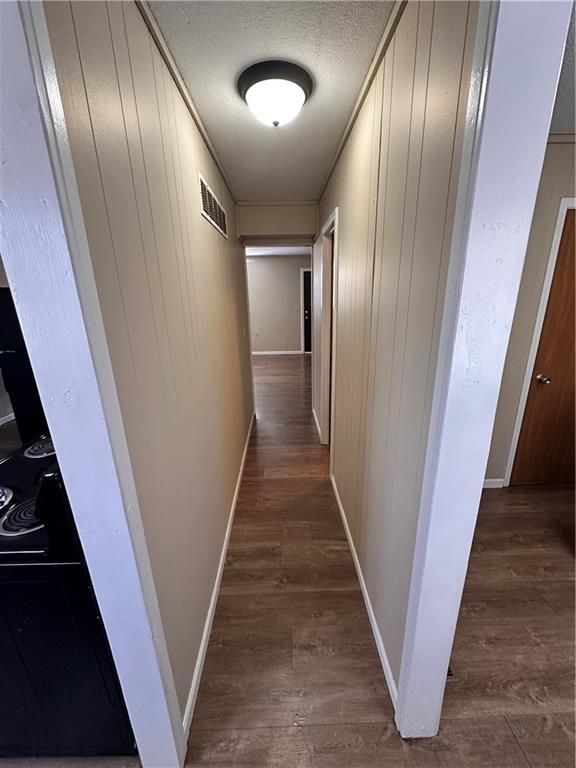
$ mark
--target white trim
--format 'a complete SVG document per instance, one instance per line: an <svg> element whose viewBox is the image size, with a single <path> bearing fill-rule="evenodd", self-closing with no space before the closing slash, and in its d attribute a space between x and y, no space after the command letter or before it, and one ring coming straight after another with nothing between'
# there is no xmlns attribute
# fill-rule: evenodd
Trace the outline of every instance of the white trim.
<svg viewBox="0 0 576 768"><path fill-rule="evenodd" d="M311 309L312 313L312 271L311 267L300 267L300 324L301 348L300 350L302 354L311 354L311 352L305 352L305 334L304 311L304 272L310 272ZM311 344L312 342L312 326L311 328ZM312 322L311 317L310 320Z"/></svg>
<svg viewBox="0 0 576 768"><path fill-rule="evenodd" d="M16 418L15 417L14 413L9 413L2 417L0 417L0 426L1 426L10 422L14 420Z"/></svg>
<svg viewBox="0 0 576 768"><path fill-rule="evenodd" d="M483 483L483 489L494 489L503 488L505 483L503 478L497 478L495 479L485 479Z"/></svg>
<svg viewBox="0 0 576 768"><path fill-rule="evenodd" d="M336 363L337 341L338 288L339 262L339 207L337 206L330 214L321 228L321 235L327 235L333 232L332 241L332 284L331 311L330 386L330 413L329 417L330 453L330 475L334 470L335 423Z"/></svg>
<svg viewBox="0 0 576 768"><path fill-rule="evenodd" d="M245 254L245 248L244 251L244 263L243 267L244 271L244 277L245 289L246 303L248 322L247 328L250 366L250 387L252 409L255 413L254 386L254 374L252 362L252 336L251 319L250 300L248 284L247 265L247 260Z"/></svg>
<svg viewBox="0 0 576 768"><path fill-rule="evenodd" d="M330 477L336 500L353 559L372 630L389 692L394 708L397 706L398 694L397 688L376 619L355 547L344 509L339 494L335 478L331 472Z"/></svg>
<svg viewBox="0 0 576 768"><path fill-rule="evenodd" d="M438 731L447 674L484 479L504 363L541 172L571 12L571 3L520 3L502 0L498 3L480 3L458 186L437 359L432 381L433 397L427 441L400 674L396 723L403 738L434 736ZM530 89L517 89L521 79L531 83ZM533 57L536 46L541 55Z"/></svg>
<svg viewBox="0 0 576 768"><path fill-rule="evenodd" d="M544 321L558 254L564 227L567 211L576 208L576 197L562 197L560 203L554 233L548 258L545 276L537 315L534 328L516 416L503 484L507 487L510 482L524 415Z"/></svg>
<svg viewBox="0 0 576 768"><path fill-rule="evenodd" d="M236 485L231 505L228 522L215 581L197 659L183 718L183 728L187 738L191 725L207 649L209 642L212 624L216 608L220 585L225 564L229 541L233 524L234 516L242 480L244 467L255 417L255 413L253 412L248 429Z"/></svg>
<svg viewBox="0 0 576 768"><path fill-rule="evenodd" d="M320 440L322 441L322 435L321 430L317 416L316 412L315 412L314 408L312 408L312 412L316 428L317 429Z"/></svg>
<svg viewBox="0 0 576 768"><path fill-rule="evenodd" d="M248 201L239 200L236 204L242 207L295 207L312 206L317 207L317 200L308 200L270 201L264 200Z"/></svg>
<svg viewBox="0 0 576 768"><path fill-rule="evenodd" d="M5 109L0 127L4 162L2 174L3 226L0 232L0 249L41 399L56 448L64 480L144 768L174 767L183 764L186 748L180 710L159 609L103 323L43 5L35 2L0 3L2 35L2 89ZM94 507L98 507L98 525L94 525ZM80 456L77 447L80 439L84 448Z"/></svg>
<svg viewBox="0 0 576 768"><path fill-rule="evenodd" d="M275 351L253 351L252 354L253 356L264 355L301 355L303 354L301 350L297 350L279 351L273 350Z"/></svg>

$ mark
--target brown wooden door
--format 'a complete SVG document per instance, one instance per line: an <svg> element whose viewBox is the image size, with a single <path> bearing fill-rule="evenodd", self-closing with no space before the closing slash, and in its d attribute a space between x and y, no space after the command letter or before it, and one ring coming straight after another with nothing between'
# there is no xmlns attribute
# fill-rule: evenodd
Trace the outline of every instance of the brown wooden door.
<svg viewBox="0 0 576 768"><path fill-rule="evenodd" d="M575 210L569 209L566 216L544 321L530 386L510 484L564 483L574 482L575 442Z"/></svg>

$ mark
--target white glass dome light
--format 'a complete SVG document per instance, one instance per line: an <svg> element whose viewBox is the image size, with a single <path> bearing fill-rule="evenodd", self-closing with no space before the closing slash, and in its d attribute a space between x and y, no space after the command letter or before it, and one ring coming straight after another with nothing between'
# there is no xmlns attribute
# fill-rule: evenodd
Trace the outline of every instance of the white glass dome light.
<svg viewBox="0 0 576 768"><path fill-rule="evenodd" d="M297 116L312 90L312 80L310 76L303 68L289 62L277 61L266 61L254 65L245 70L241 75L238 82L239 92L256 118L262 123L269 126L277 127L288 124Z"/></svg>
<svg viewBox="0 0 576 768"><path fill-rule="evenodd" d="M306 99L305 93L301 87L291 81L279 79L268 79L254 84L246 92L245 100L255 117L264 124L277 127L291 122L299 113Z"/></svg>

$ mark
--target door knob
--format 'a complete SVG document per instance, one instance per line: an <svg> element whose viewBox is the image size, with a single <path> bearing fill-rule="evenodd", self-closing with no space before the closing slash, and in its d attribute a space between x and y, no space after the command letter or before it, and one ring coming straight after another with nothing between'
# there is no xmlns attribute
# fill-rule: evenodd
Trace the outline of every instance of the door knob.
<svg viewBox="0 0 576 768"><path fill-rule="evenodd" d="M551 378L542 373L540 373L536 375L536 379L539 383L544 384L550 384L551 382Z"/></svg>

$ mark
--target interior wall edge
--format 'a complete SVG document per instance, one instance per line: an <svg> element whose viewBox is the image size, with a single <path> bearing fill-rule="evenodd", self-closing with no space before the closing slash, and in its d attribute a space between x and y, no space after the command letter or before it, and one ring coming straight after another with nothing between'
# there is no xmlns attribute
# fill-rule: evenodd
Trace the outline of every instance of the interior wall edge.
<svg viewBox="0 0 576 768"><path fill-rule="evenodd" d="M28 350L109 641L143 766L175 768L183 763L186 748L174 682L155 591L97 293L64 116L42 2L2 3L0 15L6 42L1 51L8 64L1 72L19 72L17 99L2 117L3 149L10 161L3 170L5 213L2 252ZM11 93L7 77L2 92L8 105ZM93 526L94 507L99 509L99 526ZM53 312L54 301L62 312Z"/></svg>

